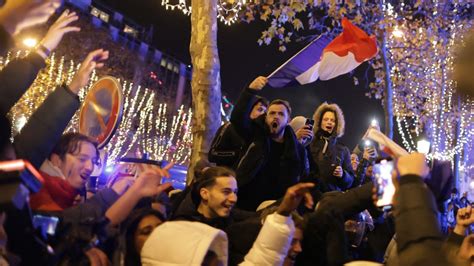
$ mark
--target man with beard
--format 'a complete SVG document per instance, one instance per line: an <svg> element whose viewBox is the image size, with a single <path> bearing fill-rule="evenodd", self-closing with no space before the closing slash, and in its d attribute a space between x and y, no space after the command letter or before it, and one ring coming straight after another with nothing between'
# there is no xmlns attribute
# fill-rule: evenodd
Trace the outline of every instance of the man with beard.
<svg viewBox="0 0 474 266"><path fill-rule="evenodd" d="M281 198L289 187L299 182L300 178L307 170L304 162L305 154L304 147L298 142L294 132L289 125L291 114L291 108L288 102L280 99L272 101L268 107L267 114L263 114L253 120L246 115L251 108L258 91L266 85L267 81L266 77L257 77L242 93L231 116L231 120L237 132L249 145L236 168L239 191L239 199L237 206L242 209L254 211L262 201Z"/></svg>

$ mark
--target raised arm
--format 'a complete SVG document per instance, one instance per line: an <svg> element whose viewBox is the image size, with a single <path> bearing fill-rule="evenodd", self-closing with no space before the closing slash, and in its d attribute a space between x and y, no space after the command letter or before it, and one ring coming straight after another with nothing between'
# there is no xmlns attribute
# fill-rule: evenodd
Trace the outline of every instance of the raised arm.
<svg viewBox="0 0 474 266"><path fill-rule="evenodd" d="M252 110L253 105L255 102L257 93L264 87L268 80L264 77L260 76L255 79L248 87L242 91L233 111L230 120L239 135L247 141L252 135L251 123L250 114Z"/></svg>

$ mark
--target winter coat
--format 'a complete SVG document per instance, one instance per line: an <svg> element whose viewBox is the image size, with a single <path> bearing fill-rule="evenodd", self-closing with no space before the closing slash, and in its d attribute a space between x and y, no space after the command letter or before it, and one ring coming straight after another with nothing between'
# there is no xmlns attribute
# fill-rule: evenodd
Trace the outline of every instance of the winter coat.
<svg viewBox="0 0 474 266"><path fill-rule="evenodd" d="M215 163L218 166L225 166L234 169L237 165L238 161L242 155L243 151L245 151L246 145L243 139L239 136L231 122L226 122L218 129L211 144L211 147L209 151L208 156L209 162Z"/></svg>
<svg viewBox="0 0 474 266"><path fill-rule="evenodd" d="M336 191L325 193L319 202L314 213L309 214L305 217L306 225L304 232L303 247L303 251L297 258L298 265L341 265L347 261L349 257L345 234L344 222L349 218L362 211L373 207L372 198L372 191L373 185L370 183L360 187L349 190L345 192L336 192Z"/></svg>
<svg viewBox="0 0 474 266"><path fill-rule="evenodd" d="M228 245L227 236L223 231L213 228L201 223L180 221L167 222L156 228L145 243L141 253L141 257L143 265L193 265L200 266L209 250L215 253L221 265L228 265L227 256ZM251 249L245 257L244 261L240 265L282 265L285 258L290 247L295 228L291 217L283 216L276 213L268 216Z"/></svg>
<svg viewBox="0 0 474 266"><path fill-rule="evenodd" d="M0 25L0 56L2 56L6 55L6 54L10 48L14 46L14 42L12 36L8 33L4 27Z"/></svg>
<svg viewBox="0 0 474 266"><path fill-rule="evenodd" d="M395 220L397 239L396 238L398 254L400 265L450 265L446 260L446 256L441 250L444 240L437 217L438 214L435 200L433 195L423 181L421 177L414 175L408 175L400 177L399 186L397 193L397 201L395 215ZM413 222L416 221L416 226Z"/></svg>
<svg viewBox="0 0 474 266"><path fill-rule="evenodd" d="M28 160L38 169L44 160L48 157L54 146L59 140L64 130L72 117L80 105L79 97L73 93L65 86L60 86L55 89L35 111L21 131L15 138L14 145L17 157ZM39 54L32 52L26 57L19 59L14 59L0 71L0 92L2 96L0 99L0 110L2 115L8 112L30 86L36 78L40 70L45 67L45 61ZM0 40L2 35L0 29Z"/></svg>
<svg viewBox="0 0 474 266"><path fill-rule="evenodd" d="M318 107L313 115L315 123L313 130L315 131L315 137L313 141L310 145L311 155L314 163L317 167L318 172L314 177L317 181L322 192L335 191L343 191L350 188L354 180L354 176L350 160L350 150L344 145L338 142L338 138L344 134L345 123L343 114L340 108L335 104L330 104L324 103ZM328 109L336 114L337 125L332 134L327 133L321 129L321 121L323 114ZM343 172L342 178L333 176L333 172L336 166L342 166Z"/></svg>
<svg viewBox="0 0 474 266"><path fill-rule="evenodd" d="M225 166L235 170L239 161L239 160L248 147L248 143L241 137L235 128L232 122L226 122L218 129L211 144L208 156L209 161L214 163L218 166ZM248 108L247 107L242 115L245 117L250 117L250 114L253 108L262 98L256 95L251 98Z"/></svg>
<svg viewBox="0 0 474 266"><path fill-rule="evenodd" d="M227 265L227 235L222 231L199 222L179 221L167 222L157 227L148 238L143 247L141 253L141 261L144 266L149 265L176 266L180 265L201 266L205 258L208 251L212 251L217 255L220 265Z"/></svg>
<svg viewBox="0 0 474 266"><path fill-rule="evenodd" d="M32 84L40 70L46 66L45 61L39 54L33 52L23 58L15 59L8 63L0 72L0 94L2 95L0 98L0 107L1 115L5 115L21 97L30 86Z"/></svg>
<svg viewBox="0 0 474 266"><path fill-rule="evenodd" d="M238 101L232 114L231 120L236 130L246 142L250 143L245 153L238 164L236 171L237 179L239 190L237 207L247 210L255 210L260 203L266 200L272 200L277 199L283 196L287 188L299 182L301 177L308 173L305 162L305 154L304 147L297 141L296 136L291 127L288 124L285 129L283 146L283 153L280 158L279 166L269 164L271 140L268 127L265 122L266 115L262 115L256 119L252 120L247 116L243 116L246 112L241 109L249 108L253 97L255 97L255 91L250 89L246 89L242 93ZM266 180L264 174L268 169L278 167L279 176L274 180Z"/></svg>
<svg viewBox="0 0 474 266"><path fill-rule="evenodd" d="M23 128L21 132L15 137L13 144L18 158L22 158L31 162L38 169L41 165L49 156L54 147L60 139L64 131L74 114L78 109L80 105L79 97L73 93L65 86L59 86L52 92L48 96L42 104L37 108Z"/></svg>
<svg viewBox="0 0 474 266"><path fill-rule="evenodd" d="M257 217L256 213L237 209L233 209L229 217L225 218L219 218L209 219L200 214L197 210L199 203L194 199L193 199L191 190L187 190L186 194L181 202L177 203L177 207L173 207L177 210L172 214L171 220L178 220L195 221L207 224L208 225L225 231L229 226L236 222L240 222L253 217Z"/></svg>

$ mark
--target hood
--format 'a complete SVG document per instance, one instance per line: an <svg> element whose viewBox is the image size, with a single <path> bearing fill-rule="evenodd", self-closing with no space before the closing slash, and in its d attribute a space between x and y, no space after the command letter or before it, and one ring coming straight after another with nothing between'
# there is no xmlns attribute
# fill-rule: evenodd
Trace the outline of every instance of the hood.
<svg viewBox="0 0 474 266"><path fill-rule="evenodd" d="M340 107L336 104L329 104L325 102L319 106L315 111L313 115L313 118L315 122L314 128L313 129L315 133L320 129L320 121L322 117L322 112L326 110L328 110L333 111L336 115L337 120L337 124L336 131L332 133L337 137L342 137L344 134L345 126L345 122L343 113Z"/></svg>
<svg viewBox="0 0 474 266"><path fill-rule="evenodd" d="M217 256L222 265L227 265L228 255L228 244L227 235L222 231L199 222L179 221L170 221L159 226L154 230L145 243L141 252L141 259L142 265L156 265L167 266L192 265L201 266L206 254L210 250L214 252Z"/></svg>

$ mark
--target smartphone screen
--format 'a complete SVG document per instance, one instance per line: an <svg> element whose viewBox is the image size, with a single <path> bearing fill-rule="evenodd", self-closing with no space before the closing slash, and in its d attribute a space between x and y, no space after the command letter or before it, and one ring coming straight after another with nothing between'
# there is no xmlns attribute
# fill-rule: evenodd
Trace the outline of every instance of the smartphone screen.
<svg viewBox="0 0 474 266"><path fill-rule="evenodd" d="M394 165L393 161L382 160L380 163L374 165L373 170L374 175L376 183L377 193L378 200L376 206L384 206L391 205L393 197L395 192L395 188L392 181L392 172Z"/></svg>
<svg viewBox="0 0 474 266"><path fill-rule="evenodd" d="M40 229L40 230L43 234L47 234L53 236L54 236L59 220L59 218L54 216L34 215L33 217L33 221L32 221L35 228Z"/></svg>

